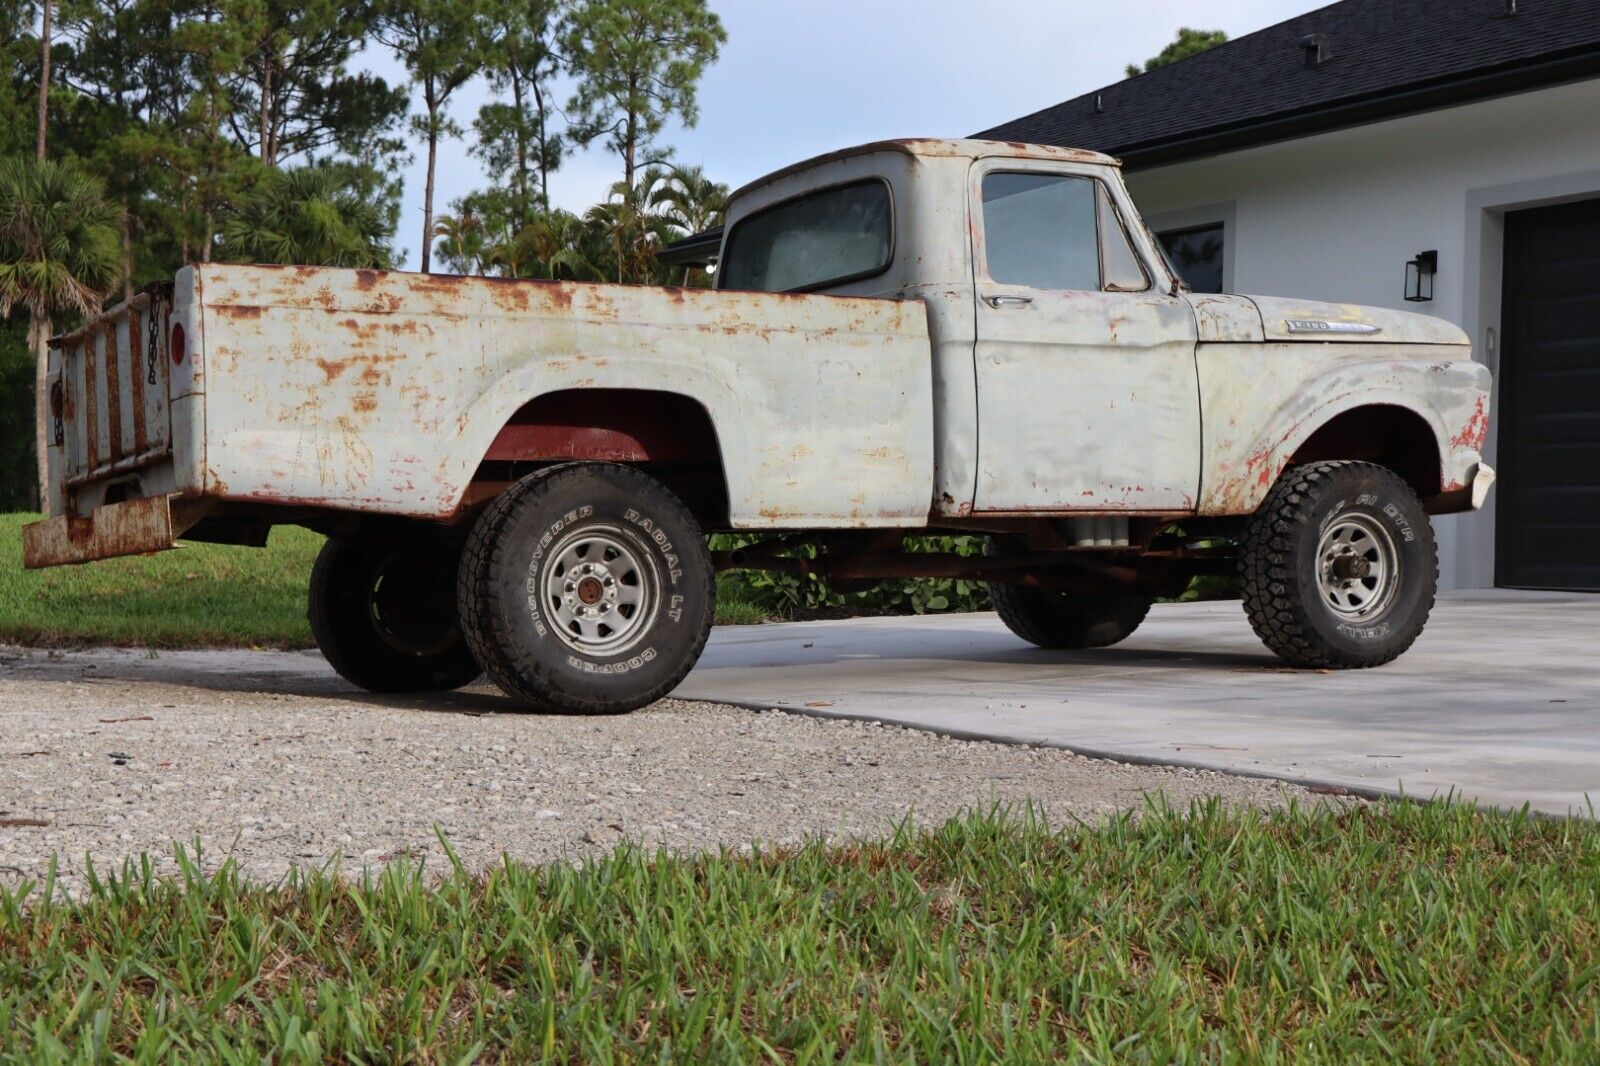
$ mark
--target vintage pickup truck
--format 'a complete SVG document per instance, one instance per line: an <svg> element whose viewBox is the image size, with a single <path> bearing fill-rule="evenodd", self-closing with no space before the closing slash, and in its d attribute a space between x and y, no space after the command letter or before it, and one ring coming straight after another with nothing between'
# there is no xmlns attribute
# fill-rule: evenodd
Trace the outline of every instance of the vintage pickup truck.
<svg viewBox="0 0 1600 1066"><path fill-rule="evenodd" d="M1132 633L1156 597L1178 593L1196 573L1238 572L1247 616L1268 647L1298 666L1359 668L1391 661L1417 638L1433 602L1438 564L1428 515L1480 507L1493 475L1481 459L1490 379L1458 328L1427 317L1365 307L1187 292L1134 210L1114 159L1091 152L981 141L902 140L844 150L776 172L732 196L713 291L296 267L197 264L53 342L47 426L51 517L25 530L26 565L47 566L171 548L176 538L260 546L274 524L301 524L329 535L311 576L309 620L328 661L348 680L375 691L448 689L487 675L529 707L582 714L628 710L670 692L701 654L712 619L715 570L746 566L809 574L848 586L912 574L989 581L1002 620L1023 639L1047 648L1104 647ZM903 550L907 536L932 532L986 535L981 556ZM756 533L740 550L708 551L712 531Z"/></svg>

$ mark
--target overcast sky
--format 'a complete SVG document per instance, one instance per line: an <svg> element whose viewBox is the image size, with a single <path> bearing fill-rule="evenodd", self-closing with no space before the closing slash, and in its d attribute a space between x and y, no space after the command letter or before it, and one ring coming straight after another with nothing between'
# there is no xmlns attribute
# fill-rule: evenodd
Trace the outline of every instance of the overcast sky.
<svg viewBox="0 0 1600 1066"><path fill-rule="evenodd" d="M1127 63L1142 62L1168 44L1180 25L1224 30L1234 38L1322 5L1311 0L759 0L710 0L728 31L728 43L699 86L700 121L694 129L669 128L661 139L682 163L703 165L710 176L734 187L789 163L828 150L881 138L913 136L962 136L1119 80ZM567 160L550 181L554 204L580 213L601 198L621 176L621 161L598 146ZM446 211L451 200L486 183L479 164L459 141L441 148L435 211ZM399 238L410 268L418 262L425 152L420 144L408 169ZM458 90L450 110L465 129L487 96L487 87L477 80ZM371 69L396 80L404 75L386 55L367 53Z"/></svg>

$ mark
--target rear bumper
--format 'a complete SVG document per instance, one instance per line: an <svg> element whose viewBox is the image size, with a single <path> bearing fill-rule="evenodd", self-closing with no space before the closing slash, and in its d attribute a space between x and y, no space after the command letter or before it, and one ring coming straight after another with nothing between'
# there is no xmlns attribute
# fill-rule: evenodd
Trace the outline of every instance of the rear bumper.
<svg viewBox="0 0 1600 1066"><path fill-rule="evenodd" d="M182 531L173 524L172 496L158 496L104 505L87 516L59 516L23 526L23 551L25 568L33 569L148 553L173 548L176 536Z"/></svg>

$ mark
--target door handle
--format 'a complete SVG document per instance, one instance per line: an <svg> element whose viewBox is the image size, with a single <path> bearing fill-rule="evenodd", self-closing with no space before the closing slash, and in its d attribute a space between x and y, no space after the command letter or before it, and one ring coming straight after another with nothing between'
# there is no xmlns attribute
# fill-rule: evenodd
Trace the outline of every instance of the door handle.
<svg viewBox="0 0 1600 1066"><path fill-rule="evenodd" d="M991 295L984 298L986 303L997 309L1008 307L1016 307L1027 306L1033 302L1033 298L1028 296L1012 295Z"/></svg>

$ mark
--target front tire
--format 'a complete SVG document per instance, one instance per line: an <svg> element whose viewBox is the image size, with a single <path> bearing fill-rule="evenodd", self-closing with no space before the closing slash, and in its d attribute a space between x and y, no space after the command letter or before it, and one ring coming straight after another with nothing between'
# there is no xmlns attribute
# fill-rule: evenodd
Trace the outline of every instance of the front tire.
<svg viewBox="0 0 1600 1066"><path fill-rule="evenodd" d="M1249 523L1241 545L1240 571L1244 608L1254 630L1270 650L1297 667L1332 669L1367 668L1390 662L1407 650L1423 630L1434 602L1437 585L1437 554L1431 523L1417 495L1396 473L1371 463L1334 460L1292 468L1282 475Z"/></svg>
<svg viewBox="0 0 1600 1066"><path fill-rule="evenodd" d="M701 531L684 505L663 485L634 468L603 463L573 463L537 472L513 485L482 514L469 537L458 576L459 617L468 642L490 677L505 693L539 711L576 714L620 714L660 699L677 686L699 658L709 634L714 609L714 576Z"/></svg>
<svg viewBox="0 0 1600 1066"><path fill-rule="evenodd" d="M447 691L467 685L482 673L456 622L454 588L457 553L452 545L427 539L328 539L313 566L308 595L308 621L317 644L326 659L343 678L368 691L382 693Z"/></svg>

